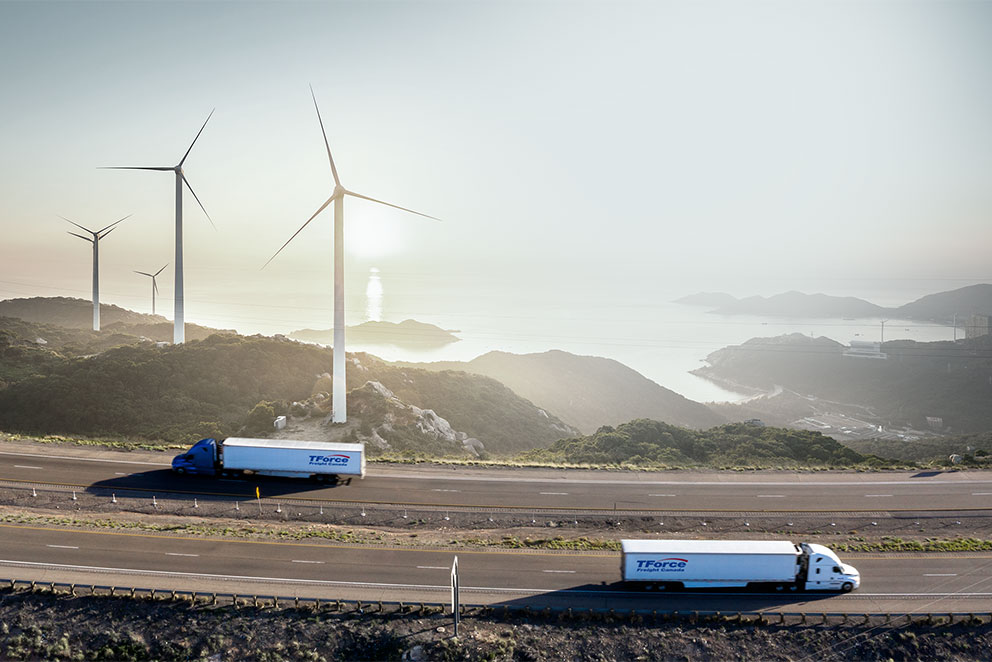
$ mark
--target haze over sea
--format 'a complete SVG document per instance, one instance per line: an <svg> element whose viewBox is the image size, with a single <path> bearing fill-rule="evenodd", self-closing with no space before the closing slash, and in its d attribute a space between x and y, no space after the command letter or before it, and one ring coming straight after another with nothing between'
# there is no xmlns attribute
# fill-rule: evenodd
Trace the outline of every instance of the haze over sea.
<svg viewBox="0 0 992 662"><path fill-rule="evenodd" d="M926 295L975 283L969 280L819 280L797 278L727 282L664 283L652 279L647 270L631 269L622 274L556 273L537 278L515 273L502 281L491 275L454 280L421 273L393 273L384 268L378 271L349 271L347 307L348 326L372 320L398 322L409 318L457 331L461 341L438 347L416 348L348 342L348 352L365 351L387 360L420 362L435 361L468 361L493 349L522 354L558 349L577 354L613 358L661 385L696 401L740 400L744 397L690 374L713 351L751 339L793 333L827 337L846 344L853 340L880 340L881 319L803 319L711 314L707 308L672 303L675 299L700 291L723 291L741 297L759 294L766 296L794 289L810 294L819 292L837 296L856 296L883 306L899 306ZM301 290L294 292L244 292L232 281L220 292L215 290L188 298L189 320L214 327L234 328L243 333L285 334L300 328L331 329L329 280L301 279ZM891 318L885 324L885 340L908 339L927 342L953 339L953 330L950 326ZM120 303L143 312L147 305L132 301Z"/></svg>

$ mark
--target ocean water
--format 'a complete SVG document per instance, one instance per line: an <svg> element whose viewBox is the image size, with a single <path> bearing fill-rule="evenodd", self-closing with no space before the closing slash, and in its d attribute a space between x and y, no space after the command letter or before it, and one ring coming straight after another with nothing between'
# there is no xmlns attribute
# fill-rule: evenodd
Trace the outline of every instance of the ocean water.
<svg viewBox="0 0 992 662"><path fill-rule="evenodd" d="M661 385L699 402L736 401L745 397L690 374L711 352L755 338L797 333L816 337L824 336L845 344L853 340L881 340L882 319L817 319L716 315L704 308L673 303L674 299L700 291L728 291L736 296L768 295L792 289L842 296L858 296L883 306L898 306L930 293L949 290L969 283L886 281L851 282L845 281L749 284L735 283L737 290L702 284L662 287L644 277L587 278L568 276L503 281L498 279L472 280L431 279L370 269L362 279L351 276L346 301L347 324L352 326L368 320L399 322L408 318L454 330L461 341L438 347L404 347L386 344L348 343L348 351L365 351L387 360L418 362L467 361L493 350L524 354L558 349L576 354L613 358ZM210 306L197 305L195 296L187 299L190 321L247 333L287 333L300 328L330 329L332 319L329 288L276 293L220 291L215 287L209 294ZM884 340L907 339L925 342L953 339L954 331L950 326L887 318Z"/></svg>

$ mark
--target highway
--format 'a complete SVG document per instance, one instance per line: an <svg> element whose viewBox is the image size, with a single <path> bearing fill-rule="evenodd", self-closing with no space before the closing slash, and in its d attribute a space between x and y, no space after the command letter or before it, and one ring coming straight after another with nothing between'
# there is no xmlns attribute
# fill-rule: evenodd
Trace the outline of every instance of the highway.
<svg viewBox="0 0 992 662"><path fill-rule="evenodd" d="M174 492L207 496L253 497L256 484L266 496L367 504L425 505L447 507L603 511L795 512L992 511L992 472L787 473L597 472L568 470L505 470L370 464L367 478L331 488L304 481L260 478L256 480L221 480L174 475L168 470L170 457L163 454L98 452L60 448L36 450L14 448L0 451L0 480L39 485L62 485L94 490L135 490L159 493Z"/></svg>
<svg viewBox="0 0 992 662"><path fill-rule="evenodd" d="M53 581L211 592L330 598L370 601L391 600L443 602L447 597L450 567L456 552L416 549L364 547L316 543L245 541L9 525L0 525L0 576L49 582ZM992 600L992 554L914 555L844 555L844 559L859 568L864 579L861 589L850 594L787 593L783 594L734 591L660 593L632 592L619 585L619 554L458 550L462 598L465 604L505 604L602 609L715 610L756 610L866 613L988 611Z"/></svg>
<svg viewBox="0 0 992 662"><path fill-rule="evenodd" d="M144 452L124 453L99 449L5 444L0 448L0 481L19 486L71 486L102 493L109 490L225 496L253 497L256 484L266 496L328 503L417 504L445 507L602 511L817 512L965 512L982 518L992 514L992 472L787 473L600 472L549 470L507 470L370 464L368 478L333 487L292 480L227 481L177 476L168 471L170 455ZM347 599L438 602L446 599L453 551L312 543L236 540L2 524L0 528L0 576L30 580L85 583L197 591ZM992 553L841 555L862 571L863 588L851 594L712 592L664 593L632 592L619 584L619 554L602 552L554 552L459 549L463 601L473 604L502 604L606 609L755 610L865 613L988 611L992 602Z"/></svg>

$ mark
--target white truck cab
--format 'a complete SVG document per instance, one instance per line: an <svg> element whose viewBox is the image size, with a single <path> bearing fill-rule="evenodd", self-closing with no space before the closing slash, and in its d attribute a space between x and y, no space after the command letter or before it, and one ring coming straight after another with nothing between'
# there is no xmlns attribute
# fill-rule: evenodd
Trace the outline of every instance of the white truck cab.
<svg viewBox="0 0 992 662"><path fill-rule="evenodd" d="M860 572L855 568L840 561L839 557L830 549L822 545L811 543L800 543L805 553L803 559L807 564L805 590L839 590L845 592L849 592L860 587Z"/></svg>

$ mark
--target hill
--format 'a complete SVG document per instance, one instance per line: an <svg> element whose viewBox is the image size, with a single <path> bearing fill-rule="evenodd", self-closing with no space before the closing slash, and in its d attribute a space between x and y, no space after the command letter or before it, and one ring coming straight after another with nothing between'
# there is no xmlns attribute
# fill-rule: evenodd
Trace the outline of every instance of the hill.
<svg viewBox="0 0 992 662"><path fill-rule="evenodd" d="M80 354L77 348L87 347L93 350L83 353L94 353L113 346L136 343L144 339L162 342L173 342L173 323L159 315L142 314L109 304L101 304L101 332L92 331L92 301L62 297L37 297L28 299L13 299L0 301L0 319L8 318L39 325L37 336L45 340L50 345L60 349L71 345L70 352ZM216 333L236 333L232 330L215 329L186 322L186 340L202 340ZM6 321L0 328L6 328L13 331L26 340L32 333L29 326L21 325L14 328L12 321ZM134 337L130 342L120 336ZM107 338L108 334L117 338L112 340Z"/></svg>
<svg viewBox="0 0 992 662"><path fill-rule="evenodd" d="M441 346L461 340L450 331L433 325L409 319L399 323L383 322L366 322L362 324L347 327L346 331L348 342L364 344L386 344L421 347L428 346ZM289 337L301 341L333 345L333 329L321 330L304 329L290 332Z"/></svg>
<svg viewBox="0 0 992 662"><path fill-rule="evenodd" d="M712 311L721 314L747 314L772 316L844 318L871 317L883 314L887 309L864 300L853 297L838 297L821 294L808 295L797 291L791 291L769 297L754 296L727 303Z"/></svg>
<svg viewBox="0 0 992 662"><path fill-rule="evenodd" d="M930 320L951 323L956 314L960 325L971 314L977 313L988 315L992 314L992 284L979 284L950 291L925 296L913 302L892 310L892 315L915 320Z"/></svg>
<svg viewBox="0 0 992 662"><path fill-rule="evenodd" d="M950 291L927 295L917 300L899 307L882 307L864 300L852 297L838 297L821 294L808 295L800 292L792 291L768 297L756 296L740 299L724 293L699 293L678 299L676 303L713 307L715 313L820 318L849 318L886 316L904 319L951 323L956 314L959 325L973 313L992 315L992 284L979 284Z"/></svg>
<svg viewBox="0 0 992 662"><path fill-rule="evenodd" d="M92 329L93 315L93 306L92 301L74 298L60 297L36 297L21 299L11 299L0 301L0 316L14 317L31 322L56 325L68 328ZM110 304L100 304L101 326L117 323L132 324L165 322L165 317L148 315L135 312Z"/></svg>
<svg viewBox="0 0 992 662"><path fill-rule="evenodd" d="M702 404L695 402L659 385L619 362L601 357L580 356L557 350L536 354L518 355L505 352L490 352L468 362L443 362L420 364L405 364L428 370L458 370L490 377L509 387L516 393L588 433L604 425L615 425L637 418L651 418L689 427L708 427L724 422L723 418Z"/></svg>
<svg viewBox="0 0 992 662"><path fill-rule="evenodd" d="M325 374L331 363L331 350L284 339L217 334L204 340L160 347L150 343L118 347L87 358L71 358L45 349L44 359L0 389L0 429L16 432L121 436L154 441L184 442L204 436L229 436L251 422L249 412L259 405L263 420L268 412L288 413L291 403L329 392L331 379ZM353 391L370 381L381 383L403 402L438 414L466 436L480 440L490 454L510 453L545 445L576 431L537 408L491 378L463 373L433 372L393 366L367 354L349 355L348 388ZM384 421L366 421L376 427Z"/></svg>
<svg viewBox="0 0 992 662"><path fill-rule="evenodd" d="M992 392L992 336L969 340L923 343L902 340L883 343L882 350L886 358L865 358L845 355L845 346L825 338L812 339L800 333L772 338L754 338L739 346L727 347L710 354L706 359L709 364L693 373L719 381L730 381L757 389L770 389L776 385L800 394L838 403L855 403L870 410L886 427L905 426L921 429L935 428L941 432L976 433L992 429L992 409L988 405ZM747 403L753 409L762 407L762 402L758 400Z"/></svg>
<svg viewBox="0 0 992 662"><path fill-rule="evenodd" d="M860 454L817 432L757 426L741 423L729 424L702 431L686 429L651 420L641 419L620 425L616 429L606 426L589 436L559 440L546 449L538 450L526 454L527 459L571 464L630 465L645 467L791 467L848 467L858 464L880 464L880 459Z"/></svg>

